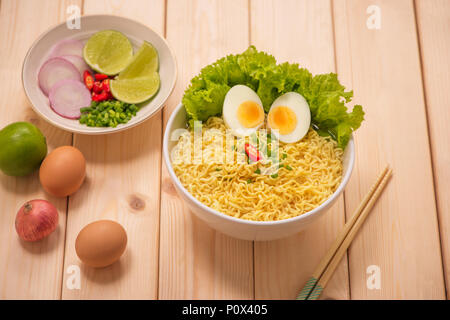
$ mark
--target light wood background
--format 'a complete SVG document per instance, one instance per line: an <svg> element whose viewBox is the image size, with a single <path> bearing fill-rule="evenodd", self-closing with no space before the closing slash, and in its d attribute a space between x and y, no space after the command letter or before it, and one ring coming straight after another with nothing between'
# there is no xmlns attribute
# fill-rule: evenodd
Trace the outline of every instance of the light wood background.
<svg viewBox="0 0 450 320"><path fill-rule="evenodd" d="M444 0L144 0L41 0L0 0L0 128L14 121L26 120L36 124L46 135L50 149L63 145L75 145L87 158L87 180L79 192L67 199L56 199L45 194L39 184L37 174L24 178L13 178L0 174L0 299L293 299L352 212L386 162L394 167L394 176L325 290L322 299L445 299L450 279L450 92L450 1ZM297 62L314 73L337 72L341 81L356 94L353 102L363 104L367 118L356 134L356 166L344 195L323 218L307 230L289 238L270 242L255 242L233 239L211 229L191 214L177 195L161 159L161 142L163 129L174 107L178 104L189 81L202 67L229 53L242 53L250 44L274 54L278 61ZM68 17L66 9L69 4L79 5L83 15L103 13L125 16L142 22L166 38L177 55L178 71L177 86L162 111L143 124L124 133L95 137L71 134L50 126L32 111L21 84L21 66L27 50L40 34ZM81 227L102 217L117 220L126 228L129 239L128 250L119 262L103 270L86 269L75 255L74 242ZM14 228L15 213L25 201L37 198L49 199L60 211L60 225L56 232L41 242L30 244L19 241ZM369 265L380 266L382 288L370 290L366 284ZM81 266L81 289L71 290L65 283L71 279L67 269L72 265ZM380 8L381 29L369 29L366 24L370 4Z"/></svg>

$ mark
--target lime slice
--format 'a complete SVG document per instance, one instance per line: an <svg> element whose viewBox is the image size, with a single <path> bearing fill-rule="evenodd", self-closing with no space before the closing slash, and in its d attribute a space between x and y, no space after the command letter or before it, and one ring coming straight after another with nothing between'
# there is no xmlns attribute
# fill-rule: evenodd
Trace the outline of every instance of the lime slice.
<svg viewBox="0 0 450 320"><path fill-rule="evenodd" d="M140 103L145 101L149 99L155 95L159 88L160 84L160 80L158 72L152 72L149 76L132 79L128 79L110 80L110 87L112 95L117 99L123 102L130 103Z"/></svg>
<svg viewBox="0 0 450 320"><path fill-rule="evenodd" d="M128 38L120 32L113 30L105 30L96 33L89 38L83 49L83 57L87 64L95 71L109 75L115 75L125 69L132 59L133 53L133 48Z"/></svg>
<svg viewBox="0 0 450 320"><path fill-rule="evenodd" d="M130 79L148 76L159 69L159 63L158 54L155 48L148 42L144 41L144 42L139 49L128 66L119 74L119 79Z"/></svg>

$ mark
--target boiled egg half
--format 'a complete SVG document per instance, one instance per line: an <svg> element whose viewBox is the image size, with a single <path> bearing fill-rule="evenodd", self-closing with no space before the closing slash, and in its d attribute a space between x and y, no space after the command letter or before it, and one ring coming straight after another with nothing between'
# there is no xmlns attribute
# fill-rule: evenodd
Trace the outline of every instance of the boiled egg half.
<svg viewBox="0 0 450 320"><path fill-rule="evenodd" d="M223 109L223 118L225 123L235 136L241 137L250 135L264 124L265 115L261 100L254 90L244 85L234 85L227 93L224 100Z"/></svg>
<svg viewBox="0 0 450 320"><path fill-rule="evenodd" d="M272 104L268 114L267 125L279 140L286 143L293 143L299 141L305 136L309 129L311 120L310 108L305 98L301 95L295 92L288 92L277 98Z"/></svg>

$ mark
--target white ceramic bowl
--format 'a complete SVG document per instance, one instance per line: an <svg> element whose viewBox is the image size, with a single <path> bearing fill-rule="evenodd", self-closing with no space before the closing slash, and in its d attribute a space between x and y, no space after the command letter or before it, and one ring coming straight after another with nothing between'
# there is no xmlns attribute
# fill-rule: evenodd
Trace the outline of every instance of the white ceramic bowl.
<svg viewBox="0 0 450 320"><path fill-rule="evenodd" d="M343 163L344 169L341 183L335 192L323 204L311 211L299 216L285 220L269 222L250 221L236 218L221 213L206 206L192 196L183 186L174 172L170 157L170 152L177 142L170 139L172 132L177 129L182 129L186 128L186 113L182 104L179 104L170 117L165 130L163 145L163 156L170 175L178 193L192 212L211 227L223 233L236 238L247 240L274 240L292 235L302 230L325 213L327 209L331 206L343 191L350 177L354 164L355 154L353 138L351 138L345 150Z"/></svg>
<svg viewBox="0 0 450 320"><path fill-rule="evenodd" d="M79 30L75 29L68 29L66 23L59 24L39 37L30 48L24 60L22 74L23 86L33 108L39 115L52 124L67 131L84 134L103 134L120 131L134 126L149 118L161 108L173 90L177 76L177 71L175 57L166 41L154 31L141 23L122 17L107 15L93 15L81 17ZM67 39L75 39L86 42L93 33L107 29L112 29L120 31L128 37L132 44L135 52L145 40L151 43L158 51L160 66L159 70L161 85L157 94L150 100L141 104L137 115L125 124L121 124L114 128L108 127L88 127L75 120L67 119L58 115L50 108L48 98L43 94L38 85L37 75L42 64L47 60L51 47L60 40Z"/></svg>

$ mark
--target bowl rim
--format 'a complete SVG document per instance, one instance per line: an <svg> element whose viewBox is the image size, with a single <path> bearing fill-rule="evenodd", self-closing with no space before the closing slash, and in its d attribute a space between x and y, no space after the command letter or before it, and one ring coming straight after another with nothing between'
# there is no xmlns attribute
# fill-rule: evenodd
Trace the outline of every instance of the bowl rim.
<svg viewBox="0 0 450 320"><path fill-rule="evenodd" d="M160 38L167 47L174 64L173 78L170 89L160 106L159 106L146 116L131 124L124 124L123 126L111 127L103 127L102 130L96 131L89 131L81 129L72 128L48 118L35 106L31 99L26 85L25 84L25 66L34 47L46 36L55 29L67 23L65 22L59 23L50 27L44 32L32 43L25 56L22 63L22 73L21 77L22 85L26 96L33 110L43 119L50 124L69 132L78 134L91 135L100 135L120 132L134 127L153 117L158 112L165 107L166 102L173 92L178 78L178 64L173 50L167 40L152 28L138 21L125 17L107 14L92 14L90 15L82 15L79 20L89 19L93 19L101 17L104 18L123 20L134 23L150 30Z"/></svg>
<svg viewBox="0 0 450 320"><path fill-rule="evenodd" d="M261 226L279 225L290 224L301 220L305 220L312 216L320 213L324 209L328 207L343 191L349 180L354 167L355 159L355 147L352 133L346 148L350 148L350 155L348 168L338 187L332 195L320 205L312 210L298 216L281 220L273 221L254 221L233 217L211 208L202 203L193 196L182 184L176 175L173 169L169 154L168 146L169 136L169 129L171 129L176 116L181 110L183 107L182 103L180 102L171 114L164 130L163 147L163 157L172 180L188 199L207 212L216 216L232 222L236 222L244 225Z"/></svg>

